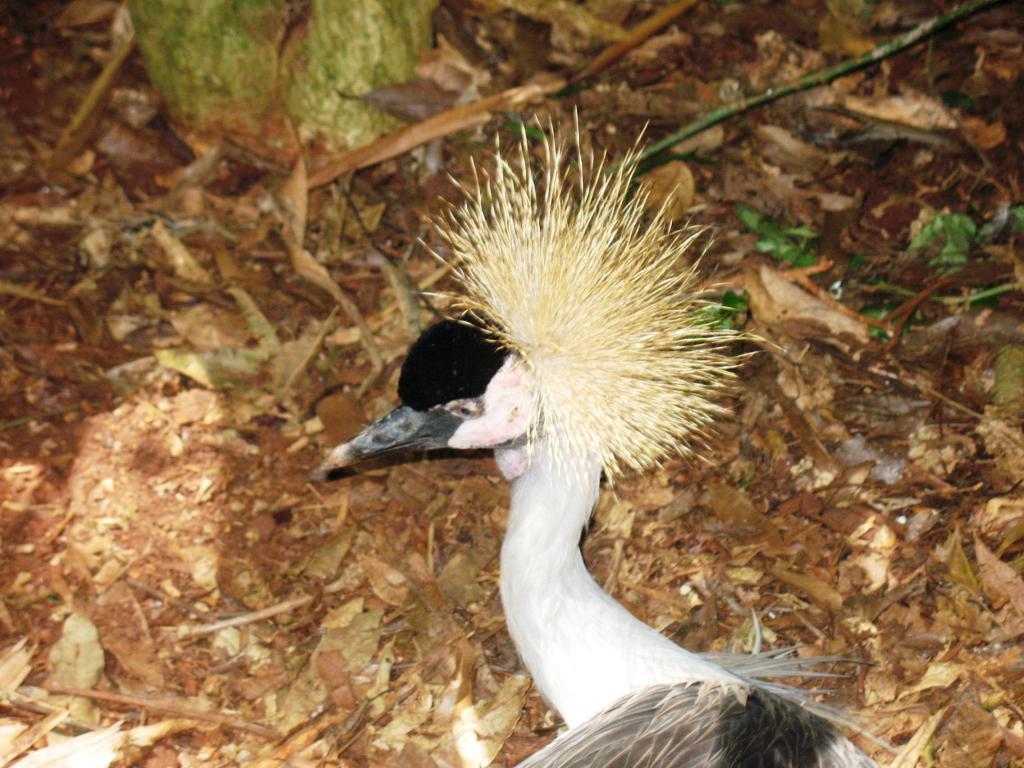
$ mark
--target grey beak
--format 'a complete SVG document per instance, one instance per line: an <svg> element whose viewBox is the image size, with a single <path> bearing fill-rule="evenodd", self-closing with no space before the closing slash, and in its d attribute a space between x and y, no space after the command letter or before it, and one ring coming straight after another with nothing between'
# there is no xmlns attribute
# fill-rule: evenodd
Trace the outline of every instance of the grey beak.
<svg viewBox="0 0 1024 768"><path fill-rule="evenodd" d="M450 438L463 421L440 406L426 411L418 411L406 406L401 406L366 428L354 438L333 448L321 464L308 475L307 481L321 481L326 479L331 471L350 466L367 458L402 449L417 449L422 450L446 447Z"/></svg>

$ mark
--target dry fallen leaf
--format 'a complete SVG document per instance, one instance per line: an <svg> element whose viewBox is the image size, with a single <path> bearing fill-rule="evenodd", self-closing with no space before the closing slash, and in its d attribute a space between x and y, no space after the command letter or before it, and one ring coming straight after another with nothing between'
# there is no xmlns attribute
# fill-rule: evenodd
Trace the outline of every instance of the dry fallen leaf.
<svg viewBox="0 0 1024 768"><path fill-rule="evenodd" d="M794 573L777 566L772 566L769 571L774 577L794 587L807 595L816 604L833 612L841 611L843 604L842 595L832 587L820 579L807 573Z"/></svg>
<svg viewBox="0 0 1024 768"><path fill-rule="evenodd" d="M1024 580L1015 569L995 556L977 536L974 541L975 547L975 554L979 567L982 588L997 610L1008 602L1024 619Z"/></svg>
<svg viewBox="0 0 1024 768"><path fill-rule="evenodd" d="M1007 131L1003 122L998 120L987 124L981 117L966 115L961 120L964 130L967 134L972 144L982 150L990 150L1004 143L1007 137Z"/></svg>
<svg viewBox="0 0 1024 768"><path fill-rule="evenodd" d="M26 648L28 638L22 638L0 655L0 690L13 690L19 687L31 671L30 663L32 655L32 650Z"/></svg>
<svg viewBox="0 0 1024 768"><path fill-rule="evenodd" d="M952 130L956 128L956 122L941 102L925 94L913 91L906 91L899 95L876 98L848 95L843 96L844 106L853 112L891 122L928 130L943 129Z"/></svg>
<svg viewBox="0 0 1024 768"><path fill-rule="evenodd" d="M116 725L109 728L84 734L33 752L14 764L11 768L105 768L118 758L120 749L125 740L126 734Z"/></svg>
<svg viewBox="0 0 1024 768"><path fill-rule="evenodd" d="M954 662L931 663L927 668L923 677L912 687L903 689L900 693L898 698L902 699L915 693L936 688L949 688L964 674L965 670L962 664Z"/></svg>
<svg viewBox="0 0 1024 768"><path fill-rule="evenodd" d="M97 602L93 617L100 630L102 646L112 654L126 671L157 690L165 685L164 674L157 656L157 650L150 632L148 622L131 589L124 581L119 581L103 594Z"/></svg>
<svg viewBox="0 0 1024 768"><path fill-rule="evenodd" d="M663 208L668 221L676 221L683 218L693 203L695 191L695 180L688 166L683 161L671 161L649 172L641 178L641 188L647 192L646 208L653 211Z"/></svg>
<svg viewBox="0 0 1024 768"><path fill-rule="evenodd" d="M99 641L98 630L91 620L79 613L71 613L64 622L61 638L51 648L49 660L50 675L54 682L67 687L90 688L97 683L104 668L104 653Z"/></svg>
<svg viewBox="0 0 1024 768"><path fill-rule="evenodd" d="M757 269L748 269L746 276L746 284L752 313L756 319L765 324L774 327L795 338L810 338L835 344L845 349L866 345L869 339L867 325L832 307L786 279L781 273L766 265L762 265Z"/></svg>

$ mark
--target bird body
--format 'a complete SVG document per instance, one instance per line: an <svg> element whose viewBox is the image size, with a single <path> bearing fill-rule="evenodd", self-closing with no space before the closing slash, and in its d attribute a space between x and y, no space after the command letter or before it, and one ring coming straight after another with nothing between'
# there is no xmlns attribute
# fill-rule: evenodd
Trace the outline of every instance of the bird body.
<svg viewBox="0 0 1024 768"><path fill-rule="evenodd" d="M729 386L735 362L724 350L738 336L711 327L692 291L697 277L685 258L694 234L673 232L661 213L645 215L643 195L630 192L629 157L613 172L578 155L568 164L562 143L546 140L539 183L524 138L515 167L498 155L492 176L469 191L469 202L451 212L439 230L451 245L453 267L464 291L454 299L462 318L433 325L411 347L399 380L400 407L328 455L317 475L368 456L403 448L494 448L499 468L512 483L510 516L501 554L501 593L510 635L544 698L565 718L569 731L522 765L567 768L590 766L651 768L871 768L875 764L819 715L820 707L770 678L804 672L804 663L779 654L745 657L689 653L637 619L599 587L585 567L578 543L597 501L602 474L612 480L626 470L645 470L667 453L689 451L689 442L723 412L715 397Z"/></svg>

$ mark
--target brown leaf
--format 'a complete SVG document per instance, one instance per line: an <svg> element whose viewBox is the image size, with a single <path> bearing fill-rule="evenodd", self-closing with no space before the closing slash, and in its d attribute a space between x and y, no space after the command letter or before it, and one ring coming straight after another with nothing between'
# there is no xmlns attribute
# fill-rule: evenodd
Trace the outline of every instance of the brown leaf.
<svg viewBox="0 0 1024 768"><path fill-rule="evenodd" d="M820 579L807 573L795 573L774 565L770 571L773 576L806 594L816 604L832 612L837 612L841 610L843 605L842 597L839 592Z"/></svg>
<svg viewBox="0 0 1024 768"><path fill-rule="evenodd" d="M161 221L157 220L151 230L152 236L164 252L173 271L180 277L191 282L207 286L213 285L214 282L209 272L203 267L199 263L189 250Z"/></svg>
<svg viewBox="0 0 1024 768"><path fill-rule="evenodd" d="M112 654L127 672L155 689L164 686L164 676L146 618L131 589L123 582L117 582L99 599L93 617L100 630L103 647Z"/></svg>
<svg viewBox="0 0 1024 768"><path fill-rule="evenodd" d="M950 722L948 735L939 754L940 764L945 768L977 768L991 764L1003 740L1002 731L994 716L973 702L965 702L956 707Z"/></svg>
<svg viewBox="0 0 1024 768"><path fill-rule="evenodd" d="M361 561L361 565L367 576L374 594L386 603L395 606L402 606L408 597L409 591L408 583L404 575L399 571L381 560L371 557L364 557Z"/></svg>
<svg viewBox="0 0 1024 768"><path fill-rule="evenodd" d="M982 587L996 609L1008 602L1024 617L1024 581L1013 567L997 558L977 536L975 540L975 554L979 567Z"/></svg>
<svg viewBox="0 0 1024 768"><path fill-rule="evenodd" d="M296 247L301 249L304 243L304 234L307 222L308 208L307 176L305 161L300 157L296 162L292 172L287 180L277 191L277 198L286 235Z"/></svg>
<svg viewBox="0 0 1024 768"><path fill-rule="evenodd" d="M955 528L946 541L947 566L950 579L955 582L965 586L973 592L978 593L980 585L977 577L974 573L963 547L962 539L959 528Z"/></svg>
<svg viewBox="0 0 1024 768"><path fill-rule="evenodd" d="M651 211L663 208L669 221L674 221L683 218L693 202L695 191L695 183L693 175L688 166L683 161L672 161L646 174L641 181L641 187L647 194L646 208Z"/></svg>
<svg viewBox="0 0 1024 768"><path fill-rule="evenodd" d="M765 264L758 269L747 270L746 283L752 312L755 318L769 326L773 326L796 338L812 338L833 343L843 348L866 345L869 339L867 325L832 307L786 279L782 274Z"/></svg>
<svg viewBox="0 0 1024 768"><path fill-rule="evenodd" d="M962 125L972 144L983 150L990 150L1005 142L1007 135L1006 126L999 120L992 123L986 123L981 117L967 115L962 118Z"/></svg>

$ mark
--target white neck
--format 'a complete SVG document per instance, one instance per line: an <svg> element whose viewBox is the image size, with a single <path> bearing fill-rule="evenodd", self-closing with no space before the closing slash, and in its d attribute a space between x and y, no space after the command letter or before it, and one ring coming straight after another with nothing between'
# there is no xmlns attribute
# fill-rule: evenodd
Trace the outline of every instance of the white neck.
<svg viewBox="0 0 1024 768"><path fill-rule="evenodd" d="M737 681L736 677L716 665L679 647L634 617L599 587L586 570L578 543L598 497L601 465L595 461L582 472L568 473L541 443L536 446L528 468L513 484L509 523L501 554L501 593L510 634L538 689L571 727L582 723L626 695L654 684L702 680Z"/></svg>

